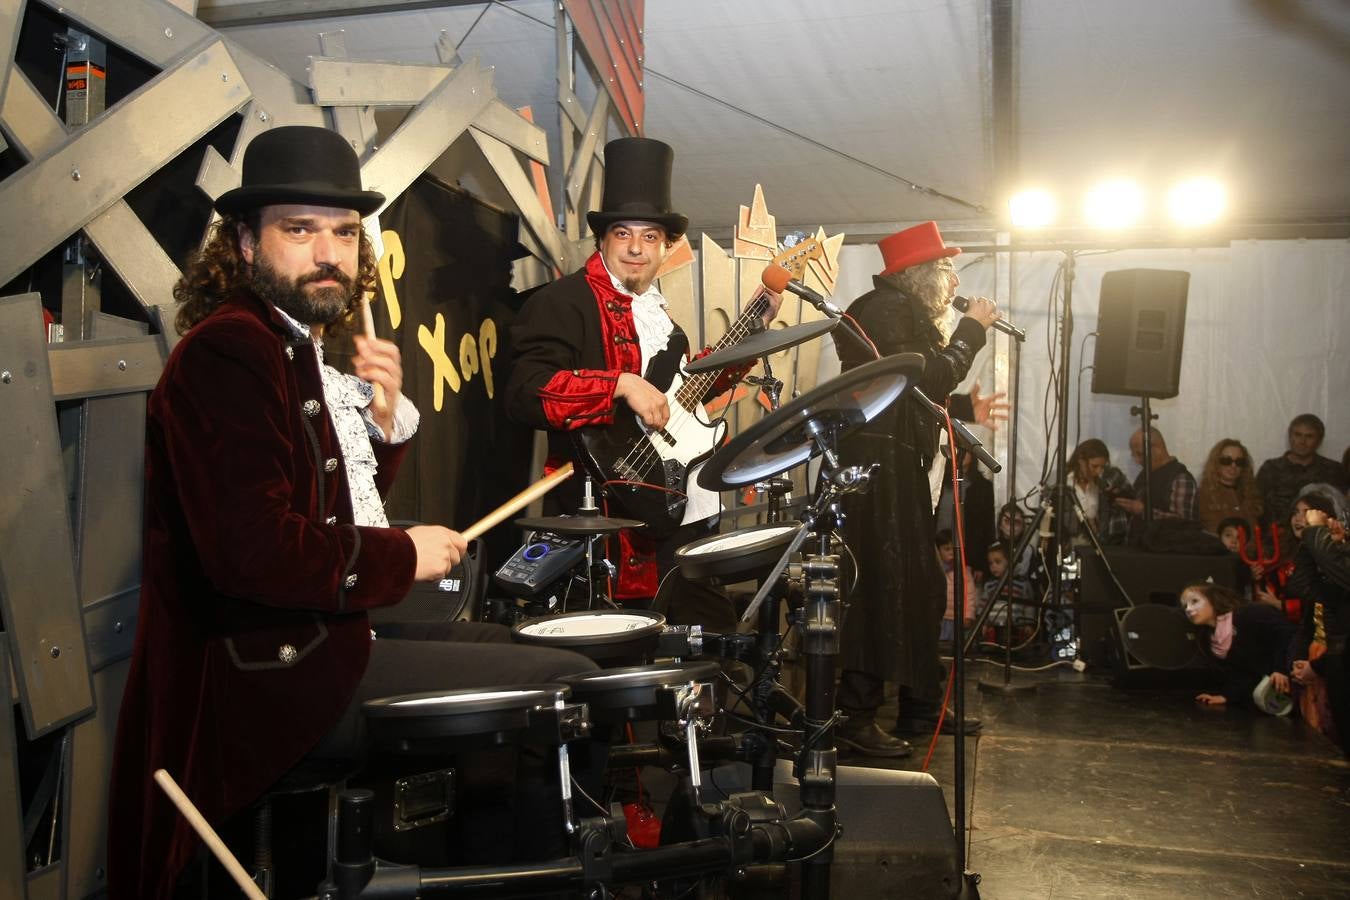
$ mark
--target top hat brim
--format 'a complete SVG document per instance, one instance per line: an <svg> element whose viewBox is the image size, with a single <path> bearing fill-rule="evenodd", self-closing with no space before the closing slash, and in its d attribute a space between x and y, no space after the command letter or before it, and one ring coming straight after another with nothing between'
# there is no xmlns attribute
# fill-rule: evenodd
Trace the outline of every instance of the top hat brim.
<svg viewBox="0 0 1350 900"><path fill-rule="evenodd" d="M684 235L688 226L688 216L672 213L659 214L653 213L594 211L587 213L587 221L593 233L598 237L603 237L613 225L622 222L649 222L659 225L665 229L668 238L674 240Z"/></svg>
<svg viewBox="0 0 1350 900"><path fill-rule="evenodd" d="M302 184L256 185L236 188L226 192L216 199L214 206L217 211L224 214L235 214L272 205L289 204L303 204L354 210L364 217L374 212L384 204L386 198L380 192L337 189L330 185L319 184L308 185Z"/></svg>

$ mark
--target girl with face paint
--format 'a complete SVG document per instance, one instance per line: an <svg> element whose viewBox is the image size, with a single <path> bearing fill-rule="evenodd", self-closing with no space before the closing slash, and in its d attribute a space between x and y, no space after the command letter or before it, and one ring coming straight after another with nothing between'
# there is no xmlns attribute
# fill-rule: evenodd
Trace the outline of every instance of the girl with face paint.
<svg viewBox="0 0 1350 900"><path fill-rule="evenodd" d="M1252 692L1263 677L1269 675L1277 690L1287 693L1291 690L1287 670L1287 654L1294 627L1275 608L1262 604L1247 604L1240 595L1227 588L1206 582L1189 585L1178 596L1181 607L1191 624L1197 628L1197 638L1201 649L1214 667L1216 690L1198 694L1195 699L1204 705L1219 706L1238 704L1252 705Z"/></svg>

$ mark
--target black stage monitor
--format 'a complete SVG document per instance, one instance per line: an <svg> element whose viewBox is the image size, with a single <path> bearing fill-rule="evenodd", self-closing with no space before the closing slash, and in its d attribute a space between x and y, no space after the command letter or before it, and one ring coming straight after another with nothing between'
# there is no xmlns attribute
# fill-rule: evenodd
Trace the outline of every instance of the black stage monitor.
<svg viewBox="0 0 1350 900"><path fill-rule="evenodd" d="M1092 383L1092 392L1136 397L1169 398L1178 395L1189 276L1189 272L1151 269L1126 269L1106 273L1102 278Z"/></svg>

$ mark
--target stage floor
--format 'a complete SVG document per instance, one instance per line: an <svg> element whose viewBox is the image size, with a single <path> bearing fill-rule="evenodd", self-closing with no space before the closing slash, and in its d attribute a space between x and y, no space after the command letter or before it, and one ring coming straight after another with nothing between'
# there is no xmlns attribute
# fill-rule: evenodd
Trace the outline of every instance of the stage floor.
<svg viewBox="0 0 1350 900"><path fill-rule="evenodd" d="M1007 697L977 691L975 677L1001 681L1002 671L981 663L971 666L968 712L984 719L984 734L966 744L968 820L973 824L966 867L982 876L979 891L984 900L1067 900L1071 898L1158 900L1195 897L1312 898L1350 897L1350 767L1331 743L1298 722L1241 710L1209 709L1194 703L1192 691L1125 690L1077 673L1014 674L1017 680L1034 679L1041 687L1034 693ZM942 784L952 810L953 738L943 736L928 771ZM887 764L850 757L841 762L918 770L928 743L916 744L915 757Z"/></svg>

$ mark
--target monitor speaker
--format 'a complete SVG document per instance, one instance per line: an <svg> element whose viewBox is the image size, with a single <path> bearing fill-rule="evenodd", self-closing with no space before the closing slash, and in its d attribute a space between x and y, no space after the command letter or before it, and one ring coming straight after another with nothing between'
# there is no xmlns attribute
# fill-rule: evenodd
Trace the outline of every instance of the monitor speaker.
<svg viewBox="0 0 1350 900"><path fill-rule="evenodd" d="M1178 594L1188 584L1210 580L1223 587L1240 590L1246 581L1245 565L1232 553L1213 555L1151 553L1129 548L1107 547L1105 552L1110 571L1094 553L1084 557L1079 608L1082 644L1081 656L1089 666L1112 667L1116 672L1184 668L1192 664L1190 659L1177 659L1181 650L1177 645L1175 631L1161 613L1145 612L1130 614L1130 610L1150 605L1165 607L1168 613L1179 612Z"/></svg>
<svg viewBox="0 0 1350 900"><path fill-rule="evenodd" d="M1151 269L1126 269L1106 273L1102 278L1092 381L1092 392L1136 397L1169 398L1178 395L1189 278L1189 272Z"/></svg>

